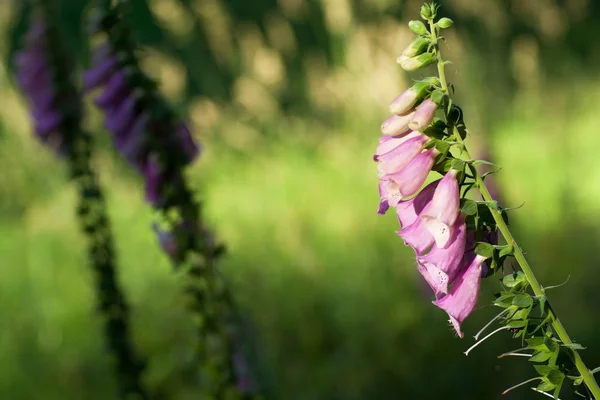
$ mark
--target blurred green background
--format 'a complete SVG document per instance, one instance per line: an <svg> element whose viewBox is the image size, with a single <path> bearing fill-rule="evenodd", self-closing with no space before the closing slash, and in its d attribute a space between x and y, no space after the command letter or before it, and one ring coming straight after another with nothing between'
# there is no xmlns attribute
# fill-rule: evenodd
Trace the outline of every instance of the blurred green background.
<svg viewBox="0 0 600 400"><path fill-rule="evenodd" d="M497 359L496 355L521 346L506 335L498 334L465 358L462 352L473 343L472 335L497 312L488 305L499 286L493 278L484 282L479 309L465 322L466 339L458 340L416 271L411 252L394 232L398 225L393 216L378 217L377 171L371 157L389 101L421 74L404 75L394 59L412 39L405 23L417 17L420 1L378 0L132 0L135 34L144 47L144 66L161 81L162 90L194 125L197 138L206 146L204 155L189 172L206 207L207 218L229 250L221 265L237 299L252 325L249 329L262 357L262 374L273 399L500 399L502 390L535 375L525 359ZM446 57L454 61L448 70L471 132L470 146L504 167L496 179L505 207L524 206L511 214L512 226L543 284L554 285L571 278L568 284L551 292L552 303L574 339L588 347L582 355L591 368L600 365L599 317L600 171L599 159L600 47L595 36L600 3L592 0L443 0L442 13L457 23L447 34ZM66 183L64 166L32 138L24 102L13 86L10 57L23 30L23 14L14 2L0 2L0 164L0 399L112 399L115 391L110 361L103 348L81 236L74 221L74 190ZM106 190L119 251L121 279L132 303L136 341L141 352L150 357L146 378L149 385L168 387L174 399L199 398L182 377L194 337L176 281L150 230L151 212L142 200L140 181L111 150L98 113L90 107L87 123L97 136L96 166ZM75 54L85 65L87 45L80 17L86 1L62 0L63 27ZM508 399L543 399L525 387L502 397ZM572 399L567 388L561 398Z"/></svg>

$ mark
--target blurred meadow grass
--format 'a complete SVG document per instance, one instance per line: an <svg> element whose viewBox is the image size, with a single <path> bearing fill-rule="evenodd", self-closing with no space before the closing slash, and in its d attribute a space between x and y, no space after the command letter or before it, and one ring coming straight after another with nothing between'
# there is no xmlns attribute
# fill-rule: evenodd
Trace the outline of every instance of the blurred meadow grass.
<svg viewBox="0 0 600 400"><path fill-rule="evenodd" d="M398 228L394 216L379 217L376 170L371 158L388 102L410 82L393 61L411 38L404 21L385 14L392 1L372 1L358 15L346 0L314 2L281 1L262 27L246 22L236 23L220 1L150 0L151 14L176 42L192 42L196 20L202 21L219 66L229 66L239 74L232 84L230 102L186 94L190 77L210 86L211 75L193 67L195 58L190 53L181 60L155 46L144 51L144 66L161 81L163 92L188 114L206 151L188 174L205 206L206 218L229 250L221 266L243 311L247 314L262 360L264 379L277 399L499 398L500 391L528 377L532 371L524 360L496 360L495 356L520 344L499 335L466 358L462 353L473 341L468 337L495 313L488 305L499 285L491 280L482 288L481 309L465 323L466 340L455 339L443 312L430 304L431 297L417 272L410 252L394 232ZM451 72L471 130L470 144L481 152L491 150L494 160L504 168L496 178L506 207L524 206L511 213L511 223L543 283L553 286L572 275L569 284L552 292L553 305L575 338L589 348L583 356L592 368L600 363L597 277L600 210L599 114L592 106L600 100L600 82L593 74L569 76L568 82L546 79L538 46L557 35L553 13L539 20L539 41L525 35L513 41L504 69L511 69L516 90L511 96L491 91L485 84L486 59L455 31L448 34L450 59L455 63ZM65 181L65 167L32 138L22 98L15 91L7 65L0 65L0 316L0 399L105 399L115 397L109 357L104 352L98 317L93 312L93 292L80 237L74 219L74 191ZM175 399L198 398L182 375L194 337L176 281L150 230L151 212L142 200L140 181L110 150L98 113L89 107L88 126L97 133L96 165L106 192L118 247L121 279L133 308L134 330L139 350L150 357L146 378L150 385L168 387ZM298 54L293 24L310 11L311 4L320 4L332 46L333 66L321 52ZM296 85L306 92L308 105L304 112L283 111L282 100ZM6 39L15 10L7 3L0 3L0 52L9 52ZM293 82L287 60L292 53L305 71L303 82ZM448 6L452 12L468 17L478 2L463 0ZM509 17L499 8L483 21L500 30ZM410 1L401 5L413 19L420 2ZM540 398L524 389L504 398ZM379 14L380 18L364 22L359 17Z"/></svg>

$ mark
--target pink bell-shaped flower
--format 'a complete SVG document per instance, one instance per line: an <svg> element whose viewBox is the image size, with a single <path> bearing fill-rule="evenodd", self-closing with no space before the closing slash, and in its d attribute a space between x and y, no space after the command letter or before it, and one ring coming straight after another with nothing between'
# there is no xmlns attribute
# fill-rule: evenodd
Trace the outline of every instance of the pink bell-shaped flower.
<svg viewBox="0 0 600 400"><path fill-rule="evenodd" d="M431 202L420 216L423 221L425 226L431 233L435 239L437 247L444 248L449 240L451 235L451 227L458 217L460 208L459 187L456 179L456 175L458 171L451 169L442 179L435 193Z"/></svg>
<svg viewBox="0 0 600 400"><path fill-rule="evenodd" d="M454 281L459 273L465 251L466 239L466 226L462 217L455 221L457 225L450 240L443 249L434 245L429 253L417 259L418 269L435 293L436 298L439 298L441 294L448 294L448 285Z"/></svg>
<svg viewBox="0 0 600 400"><path fill-rule="evenodd" d="M412 199L399 202L396 206L396 214L399 222L402 228L407 227L412 224L417 220L418 216L431 200L440 180L436 180L425 187L414 197Z"/></svg>
<svg viewBox="0 0 600 400"><path fill-rule="evenodd" d="M456 280L450 291L446 296L433 302L437 306L446 311L449 316L451 322L459 337L464 336L461 330L461 325L466 318L471 314L478 300L481 279L482 265L486 258L482 256L473 254L464 257L470 261L467 266Z"/></svg>
<svg viewBox="0 0 600 400"><path fill-rule="evenodd" d="M388 196L387 189L388 181L380 181L379 186L379 190L380 200L379 207L377 213L380 215L384 215L387 211L389 209Z"/></svg>
<svg viewBox="0 0 600 400"><path fill-rule="evenodd" d="M390 206L395 207L399 201L416 193L419 188L423 185L433 165L437 150L433 148L419 154L415 157L405 166L399 172L392 174L383 176L382 179L388 179L389 181L386 188L388 193L388 202Z"/></svg>
<svg viewBox="0 0 600 400"><path fill-rule="evenodd" d="M425 100L418 106L416 111L409 122L408 127L413 130L417 130L421 131L428 127L432 121L438 106L434 101L429 98Z"/></svg>
<svg viewBox="0 0 600 400"><path fill-rule="evenodd" d="M410 87L392 101L389 106L389 111L394 114L401 115L411 110L414 106L418 99L418 93Z"/></svg>
<svg viewBox="0 0 600 400"><path fill-rule="evenodd" d="M416 254L419 256L423 255L431 246L434 242L434 239L430 232L424 227L421 219L417 218L412 224L396 232L404 241L405 245L412 247Z"/></svg>
<svg viewBox="0 0 600 400"><path fill-rule="evenodd" d="M380 157L392 151L405 142L409 140L422 135L419 131L410 131L400 135L394 136L384 136L380 137L379 144L373 157L374 161L379 161Z"/></svg>
<svg viewBox="0 0 600 400"><path fill-rule="evenodd" d="M429 139L426 135L421 134L408 140L402 141L402 143L391 151L378 157L378 173L380 177L398 172L410 162L414 158L423 151L423 148Z"/></svg>
<svg viewBox="0 0 600 400"><path fill-rule="evenodd" d="M398 135L406 132L410 129L408 127L409 123L413 118L415 111L410 113L402 116L397 115L393 115L385 120L382 124L380 129L382 134L387 135Z"/></svg>

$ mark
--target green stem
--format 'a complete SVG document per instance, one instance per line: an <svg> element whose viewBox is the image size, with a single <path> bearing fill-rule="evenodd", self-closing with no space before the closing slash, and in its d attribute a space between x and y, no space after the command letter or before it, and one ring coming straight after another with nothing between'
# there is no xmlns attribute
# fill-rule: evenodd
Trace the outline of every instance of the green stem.
<svg viewBox="0 0 600 400"><path fill-rule="evenodd" d="M505 239L507 243L512 245L514 249L514 255L527 279L535 295L539 297L543 296L547 298L544 289L537 279L522 250L516 241L502 215L497 209L489 208L499 230ZM573 360L575 365L582 377L588 388L596 400L600 400L600 388L594 377L592 372L586 367L580 355L575 349L571 349L573 354ZM554 330L562 342L567 345L573 344L565 328L550 306L548 306L548 313L551 319L551 324ZM440 51L436 44L437 55L438 59L437 66L440 82L443 90L450 99L450 95L445 75L444 63L440 55ZM481 176L477 171L473 171L475 176L478 187L484 200L489 202L493 200ZM459 133L453 130L456 138L457 142L463 144L463 151L468 159L472 159ZM437 29L432 20L429 21L431 32L433 37L437 37ZM450 102L448 108L453 103Z"/></svg>

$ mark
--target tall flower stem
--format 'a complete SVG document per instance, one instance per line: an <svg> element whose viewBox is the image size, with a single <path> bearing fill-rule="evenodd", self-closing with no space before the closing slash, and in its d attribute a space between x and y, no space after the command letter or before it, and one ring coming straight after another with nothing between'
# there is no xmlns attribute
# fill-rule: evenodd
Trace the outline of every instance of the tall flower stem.
<svg viewBox="0 0 600 400"><path fill-rule="evenodd" d="M92 166L92 140L90 135L82 129L82 105L79 89L73 79L74 66L63 44L54 1L40 0L33 2L32 21L25 47L22 52L21 76L31 78L31 67L40 68L31 59L32 53L38 57L34 60L42 64L49 77L46 81L34 69L35 85L30 84L22 88L29 98L34 122L36 106L35 96L45 89L49 90L55 97L41 109L45 114L55 111L60 118L52 130L59 143L59 154L66 160L71 178L78 191L77 215L80 228L87 242L88 262L94 278L97 311L102 321L107 346L114 359L119 398L136 398L142 400L149 398L143 382L144 361L137 353L131 333L129 310L124 292L119 283L114 243L103 194Z"/></svg>
<svg viewBox="0 0 600 400"><path fill-rule="evenodd" d="M506 222L502 216L501 212L493 208L489 208L499 230L508 244L512 245L514 249L514 256L526 277L528 282L536 296L541 298L543 297L547 299L544 288L539 282L535 275L522 250L516 241ZM600 388L592 373L586 366L577 350L572 349L573 360L575 365L587 387L596 400L600 400ZM445 63L442 58L436 37L437 37L437 29L433 21L430 19L429 24L436 48L437 60L437 69L442 89L448 97L449 101L448 110L452 103L445 75ZM564 345L572 345L573 343L564 326L550 306L548 300L545 301L547 305L552 327ZM493 201L489 191L485 184L483 177L477 171L473 171L479 190L484 201L489 202ZM472 159L459 133L451 126L455 137L458 143L463 144L462 148L465 155L468 159Z"/></svg>

